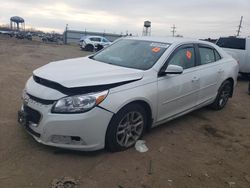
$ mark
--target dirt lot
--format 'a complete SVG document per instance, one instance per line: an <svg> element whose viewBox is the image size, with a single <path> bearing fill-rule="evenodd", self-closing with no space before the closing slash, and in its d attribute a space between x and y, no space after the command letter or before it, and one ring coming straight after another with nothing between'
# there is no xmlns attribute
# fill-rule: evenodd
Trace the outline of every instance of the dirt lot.
<svg viewBox="0 0 250 188"><path fill-rule="evenodd" d="M0 36L0 145L0 187L4 188L21 187L37 187L42 188L51 187L52 180L64 177L71 177L78 181L78 186L84 188L95 187L120 188L165 188L169 187L178 188L220 188L227 187L246 188L250 187L250 97L247 93L247 81L239 80L234 97L223 111L214 111L204 108L154 129L144 137L149 150L145 153L139 153L134 148L118 153L109 153L105 151L91 152L91 153L67 151L42 145L35 142L17 122L17 113L21 103L20 96L25 83L34 69L51 61L87 55L75 46L61 46L6 38Z"/></svg>

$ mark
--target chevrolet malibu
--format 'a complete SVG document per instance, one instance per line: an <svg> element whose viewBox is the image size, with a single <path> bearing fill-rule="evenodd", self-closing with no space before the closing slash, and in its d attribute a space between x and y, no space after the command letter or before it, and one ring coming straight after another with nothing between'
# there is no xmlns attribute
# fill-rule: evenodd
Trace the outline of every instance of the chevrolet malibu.
<svg viewBox="0 0 250 188"><path fill-rule="evenodd" d="M32 76L27 82L22 96L23 100L21 109L18 113L18 120L34 138L38 142L46 145L70 149L90 151L105 148L111 151L120 151L133 146L146 130L159 125L197 109L208 105L217 111L224 108L233 93L236 84L238 71L238 64L234 59L217 46L203 41L179 38L169 38L140 37L136 38L122 38L110 46L91 56L54 62L48 64L34 71Z"/></svg>

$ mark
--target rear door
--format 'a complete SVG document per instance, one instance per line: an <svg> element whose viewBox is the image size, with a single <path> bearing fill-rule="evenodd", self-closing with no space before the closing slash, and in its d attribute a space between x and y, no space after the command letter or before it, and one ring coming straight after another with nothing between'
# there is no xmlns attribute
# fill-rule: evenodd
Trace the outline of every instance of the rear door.
<svg viewBox="0 0 250 188"><path fill-rule="evenodd" d="M218 53L216 49L209 45L199 44L200 45L196 45L198 53L198 57L199 61L197 68L200 74L199 79L200 77L200 88L198 100L198 104L206 103L206 102L210 101L216 96L218 88L219 88L219 81L224 71L220 54Z"/></svg>
<svg viewBox="0 0 250 188"><path fill-rule="evenodd" d="M199 83L199 73L196 68L196 61L195 49L193 44L188 44L179 47L175 50L167 61L164 67L170 64L182 66L184 70L183 74L169 75L162 76L158 78L158 116L157 121L163 121L166 119L179 114L188 110L195 106L197 101L199 88L200 84Z"/></svg>

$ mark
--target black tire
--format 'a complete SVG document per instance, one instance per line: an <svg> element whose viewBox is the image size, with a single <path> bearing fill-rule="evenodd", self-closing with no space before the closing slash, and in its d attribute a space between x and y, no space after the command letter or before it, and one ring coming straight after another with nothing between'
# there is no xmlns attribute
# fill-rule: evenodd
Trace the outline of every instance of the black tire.
<svg viewBox="0 0 250 188"><path fill-rule="evenodd" d="M86 52L87 51L93 52L94 50L94 46L91 44L87 44L85 48Z"/></svg>
<svg viewBox="0 0 250 188"><path fill-rule="evenodd" d="M231 97L233 89L233 84L228 80L227 80L223 82L218 91L218 92L217 96L215 100L210 106L211 108L215 110L219 110L223 109L226 105L229 98Z"/></svg>
<svg viewBox="0 0 250 188"><path fill-rule="evenodd" d="M147 115L145 110L141 105L134 103L136 104L130 104L122 108L118 113L113 116L109 124L106 134L105 143L105 147L108 151L115 152L122 151L127 149L133 146L136 142L138 140L142 137L146 126L148 122L147 117ZM128 119L129 123L127 124L126 122ZM141 119L142 123L141 125L140 122ZM137 125L135 124L140 124L140 125L135 126ZM139 119L136 121L134 120Z"/></svg>

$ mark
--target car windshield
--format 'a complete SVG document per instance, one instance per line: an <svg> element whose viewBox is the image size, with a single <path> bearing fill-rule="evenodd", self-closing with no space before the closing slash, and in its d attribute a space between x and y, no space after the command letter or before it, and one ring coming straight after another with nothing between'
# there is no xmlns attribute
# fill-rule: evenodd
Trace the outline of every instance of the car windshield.
<svg viewBox="0 0 250 188"><path fill-rule="evenodd" d="M108 47L102 51L95 55L91 57L93 59L102 62L106 63L120 66L125 67L138 69L142 70L146 70L152 67L162 55L170 45L171 44L157 42L147 41L128 39L121 39L109 47Z"/></svg>

